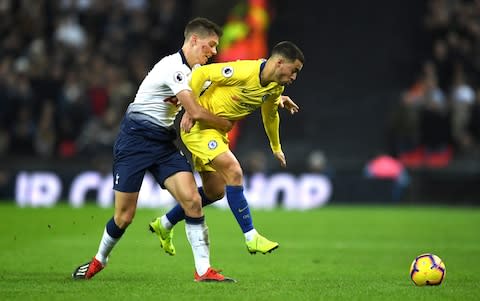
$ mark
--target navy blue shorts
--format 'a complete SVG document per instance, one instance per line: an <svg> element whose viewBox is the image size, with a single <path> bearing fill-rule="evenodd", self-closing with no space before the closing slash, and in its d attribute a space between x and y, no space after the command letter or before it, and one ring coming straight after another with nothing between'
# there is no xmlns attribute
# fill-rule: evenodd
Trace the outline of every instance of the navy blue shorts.
<svg viewBox="0 0 480 301"><path fill-rule="evenodd" d="M117 191L126 192L139 192L146 170L150 172L162 188L165 188L164 183L167 178L176 173L182 171L192 172L189 162L174 143L177 136L174 129L167 129L154 124L148 120L148 118L141 114L131 114L127 113L121 124L119 134L114 145L113 154L114 159L112 173L113 171L113 189Z"/></svg>

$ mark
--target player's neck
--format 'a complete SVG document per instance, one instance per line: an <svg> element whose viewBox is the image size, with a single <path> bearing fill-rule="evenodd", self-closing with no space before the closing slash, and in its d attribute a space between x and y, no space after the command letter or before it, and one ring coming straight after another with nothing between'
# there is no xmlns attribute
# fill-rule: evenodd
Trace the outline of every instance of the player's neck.
<svg viewBox="0 0 480 301"><path fill-rule="evenodd" d="M184 45L181 50L182 50L184 57L187 63L191 70L196 63L194 60L191 49L188 46Z"/></svg>
<svg viewBox="0 0 480 301"><path fill-rule="evenodd" d="M272 82L273 80L273 73L274 69L271 61L267 60L263 69L261 69L260 74L260 82L261 86L266 86Z"/></svg>

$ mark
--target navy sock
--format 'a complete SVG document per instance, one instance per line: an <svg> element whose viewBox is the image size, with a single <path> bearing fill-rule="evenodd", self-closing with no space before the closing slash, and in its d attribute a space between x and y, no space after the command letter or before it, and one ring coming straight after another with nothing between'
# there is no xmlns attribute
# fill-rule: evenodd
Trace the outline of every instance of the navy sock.
<svg viewBox="0 0 480 301"><path fill-rule="evenodd" d="M181 220L185 219L185 214L183 208L177 203L170 211L166 213L166 215L171 224L174 225L181 221Z"/></svg>
<svg viewBox="0 0 480 301"><path fill-rule="evenodd" d="M243 192L243 186L226 186L226 190L227 200L231 210L243 232L243 234L253 229L253 223L250 212L248 204Z"/></svg>
<svg viewBox="0 0 480 301"><path fill-rule="evenodd" d="M181 221L186 218L185 217L185 213L183 209L180 205L181 204L178 204L172 208L166 215L171 224L174 225ZM204 192L202 187L199 187L198 190L200 195L202 199L202 207L204 207L216 201L208 199Z"/></svg>
<svg viewBox="0 0 480 301"><path fill-rule="evenodd" d="M124 234L125 230L126 229L122 229L117 226L114 220L114 217L113 217L107 222L106 226L106 230L107 232L112 238L117 239L118 239Z"/></svg>
<svg viewBox="0 0 480 301"><path fill-rule="evenodd" d="M185 222L188 224L192 224L199 225L204 223L205 217L203 216L197 218L186 216L185 217Z"/></svg>
<svg viewBox="0 0 480 301"><path fill-rule="evenodd" d="M203 189L203 187L199 187L198 190L199 193L201 197L202 201L202 207L204 207L215 202L216 200L210 200L206 195Z"/></svg>

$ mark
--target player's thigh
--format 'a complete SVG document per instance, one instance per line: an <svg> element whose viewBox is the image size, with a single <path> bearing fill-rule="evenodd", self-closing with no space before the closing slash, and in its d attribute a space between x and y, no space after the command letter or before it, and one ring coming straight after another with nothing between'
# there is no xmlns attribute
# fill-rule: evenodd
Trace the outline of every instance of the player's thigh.
<svg viewBox="0 0 480 301"><path fill-rule="evenodd" d="M154 164L158 153L158 143L151 141L140 136L125 134L127 133L120 132L116 140L114 147L114 156L112 172L113 172L113 189L116 191L132 193L135 192L139 192L141 187L146 170L153 164Z"/></svg>
<svg viewBox="0 0 480 301"><path fill-rule="evenodd" d="M221 174L225 181L227 185L243 185L243 174L242 169L239 162L233 153L229 150L214 158L209 164L211 166L217 171L217 173Z"/></svg>
<svg viewBox="0 0 480 301"><path fill-rule="evenodd" d="M209 200L218 200L224 197L225 191L225 187L226 183L223 175L215 171L204 171L200 173L202 181L203 190Z"/></svg>
<svg viewBox="0 0 480 301"><path fill-rule="evenodd" d="M225 134L221 133L217 130L209 129L199 130L196 126L188 133L182 132L181 137L185 145L192 154L192 158L194 163L195 169L199 171L212 171L212 169L208 167L208 163L210 162L219 155L229 150L228 144L228 140Z"/></svg>
<svg viewBox="0 0 480 301"><path fill-rule="evenodd" d="M173 142L163 144L161 151L162 150L154 164L147 169L153 176L157 182L162 188L166 189L165 182L166 180L177 173L181 172L185 172L192 173L191 167L188 161L178 148Z"/></svg>
<svg viewBox="0 0 480 301"><path fill-rule="evenodd" d="M176 173L165 179L164 184L165 187L180 204L185 211L186 214L192 217L198 217L202 216L201 203L201 198L198 192L196 183L192 173L185 171L181 171Z"/></svg>

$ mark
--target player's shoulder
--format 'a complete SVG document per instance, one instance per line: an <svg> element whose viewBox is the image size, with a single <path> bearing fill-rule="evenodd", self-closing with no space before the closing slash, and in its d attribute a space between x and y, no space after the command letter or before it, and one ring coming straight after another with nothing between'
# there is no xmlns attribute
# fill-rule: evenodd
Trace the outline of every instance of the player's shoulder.
<svg viewBox="0 0 480 301"><path fill-rule="evenodd" d="M159 76L180 73L186 76L190 75L191 70L183 61L181 56L178 52L173 54L165 56L161 60L156 63L151 72Z"/></svg>
<svg viewBox="0 0 480 301"><path fill-rule="evenodd" d="M155 68L176 69L182 69L186 68L189 69L189 67L184 63L182 58L180 54L178 52L166 56L161 59L155 66Z"/></svg>
<svg viewBox="0 0 480 301"><path fill-rule="evenodd" d="M241 78L248 77L251 75L255 75L255 70L259 70L259 67L262 61L258 60L238 60L236 61L232 61L228 62L218 63L210 67L217 69L221 72L223 76L228 77Z"/></svg>
<svg viewBox="0 0 480 301"><path fill-rule="evenodd" d="M263 60L238 60L234 61L224 63L227 65L231 65L232 67L239 68L255 68L261 64Z"/></svg>

